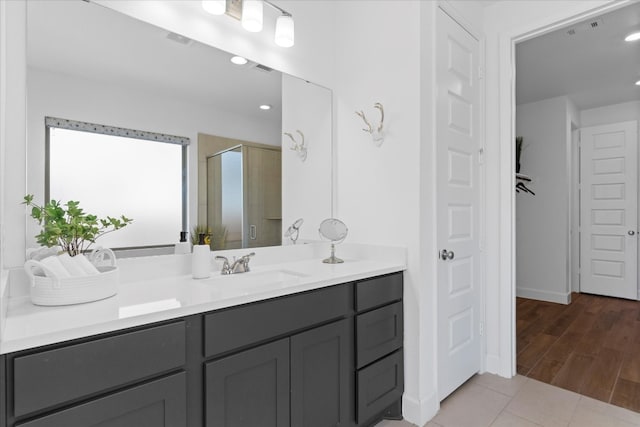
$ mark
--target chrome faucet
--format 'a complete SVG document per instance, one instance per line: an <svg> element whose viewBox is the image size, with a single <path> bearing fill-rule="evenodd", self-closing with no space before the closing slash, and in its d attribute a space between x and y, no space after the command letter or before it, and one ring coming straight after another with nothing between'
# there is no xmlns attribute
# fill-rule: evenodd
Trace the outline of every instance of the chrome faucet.
<svg viewBox="0 0 640 427"><path fill-rule="evenodd" d="M250 272L249 264L250 258L256 254L252 252L237 259L234 257L233 263L230 263L227 257L221 256L216 256L215 259L223 261L223 265L221 269L221 274L226 275Z"/></svg>

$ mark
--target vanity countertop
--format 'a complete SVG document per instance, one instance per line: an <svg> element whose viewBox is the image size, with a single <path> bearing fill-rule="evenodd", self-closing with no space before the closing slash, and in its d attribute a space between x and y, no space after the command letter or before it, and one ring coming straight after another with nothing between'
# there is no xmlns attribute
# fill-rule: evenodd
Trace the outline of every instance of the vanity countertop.
<svg viewBox="0 0 640 427"><path fill-rule="evenodd" d="M257 248L251 272L222 277L218 271L213 271L210 278L195 280L187 273L191 255L171 255L119 260L121 278L118 295L99 301L68 306L46 307L33 305L28 295L13 291L14 295L5 292L3 304L7 307L2 320L3 327L0 343L0 354L12 352L200 313L358 280L399 271L406 269L406 253L405 249L362 245L342 245L338 254L346 261L342 264L324 264L321 260L327 256L327 245L304 245L304 249L294 249L290 247L270 248ZM163 270L175 265L182 266L172 275ZM229 252L224 255L243 254L247 250Z"/></svg>

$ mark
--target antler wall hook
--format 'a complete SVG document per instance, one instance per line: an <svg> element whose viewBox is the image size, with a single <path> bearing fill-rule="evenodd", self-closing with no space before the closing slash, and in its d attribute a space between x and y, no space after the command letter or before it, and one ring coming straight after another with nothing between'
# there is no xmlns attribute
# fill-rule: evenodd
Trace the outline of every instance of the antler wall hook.
<svg viewBox="0 0 640 427"><path fill-rule="evenodd" d="M299 129L295 131L300 135L301 139L301 143L298 143L292 134L288 132L283 133L290 138L292 142L290 149L297 152L298 157L304 162L307 156L307 148L305 145L305 139L304 135Z"/></svg>
<svg viewBox="0 0 640 427"><path fill-rule="evenodd" d="M384 116L384 110L382 104L378 102L374 103L374 107L380 111L381 117L379 125L375 129L367 119L363 111L356 111L355 113L362 118L368 128L363 128L362 130L368 133L372 136L374 143L378 146L380 146L384 140L383 132Z"/></svg>

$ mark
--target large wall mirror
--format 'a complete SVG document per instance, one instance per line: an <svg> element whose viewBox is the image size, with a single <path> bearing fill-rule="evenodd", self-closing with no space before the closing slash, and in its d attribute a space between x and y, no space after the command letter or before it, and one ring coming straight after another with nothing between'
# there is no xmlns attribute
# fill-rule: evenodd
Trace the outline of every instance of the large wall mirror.
<svg viewBox="0 0 640 427"><path fill-rule="evenodd" d="M282 232L299 217L305 219L298 243L318 239L317 227L321 220L331 216L332 184L331 90L250 61L239 66L230 61L234 55L130 17L100 5L81 1L36 0L27 2L27 191L42 202L48 196L56 200L78 200L87 211L103 215L134 217L133 225L100 239L99 244L112 247L168 247L177 241L180 230L201 226L208 227L224 241L213 244L214 250L287 244ZM238 164L240 172L228 186L220 181L219 161L224 152ZM215 213L230 210L219 205L225 190L225 198L243 204L239 217L226 224ZM62 156L68 161L56 169L72 175L60 189L54 188L51 161ZM119 137L125 151L111 152L111 144L92 145L92 134L115 136ZM181 146L160 163L159 154L134 148L135 144L149 148L171 143ZM75 148L62 152L62 142L56 142L70 130L84 149ZM27 221L27 247L34 246L39 225ZM291 148L295 141L284 133L292 134L299 144L304 136L306 158ZM170 185L159 178L171 174ZM89 192L76 193L76 185ZM247 191L247 184L253 180L256 184ZM241 192L230 196L229 189ZM240 153L240 161L230 153Z"/></svg>

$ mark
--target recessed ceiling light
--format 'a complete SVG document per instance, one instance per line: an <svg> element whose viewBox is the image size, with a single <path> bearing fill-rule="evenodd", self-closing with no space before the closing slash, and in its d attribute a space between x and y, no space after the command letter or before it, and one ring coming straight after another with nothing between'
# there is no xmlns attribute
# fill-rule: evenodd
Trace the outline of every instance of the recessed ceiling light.
<svg viewBox="0 0 640 427"><path fill-rule="evenodd" d="M262 110L269 110L273 107L271 105L267 104L263 104L258 107Z"/></svg>
<svg viewBox="0 0 640 427"><path fill-rule="evenodd" d="M629 42L640 40L640 31L629 34L624 40L626 41Z"/></svg>
<svg viewBox="0 0 640 427"><path fill-rule="evenodd" d="M240 65L244 65L248 63L248 61L246 58L239 56L234 56L230 59L233 64Z"/></svg>
<svg viewBox="0 0 640 427"><path fill-rule="evenodd" d="M635 82L635 85L640 86L640 80L639 80Z"/></svg>

